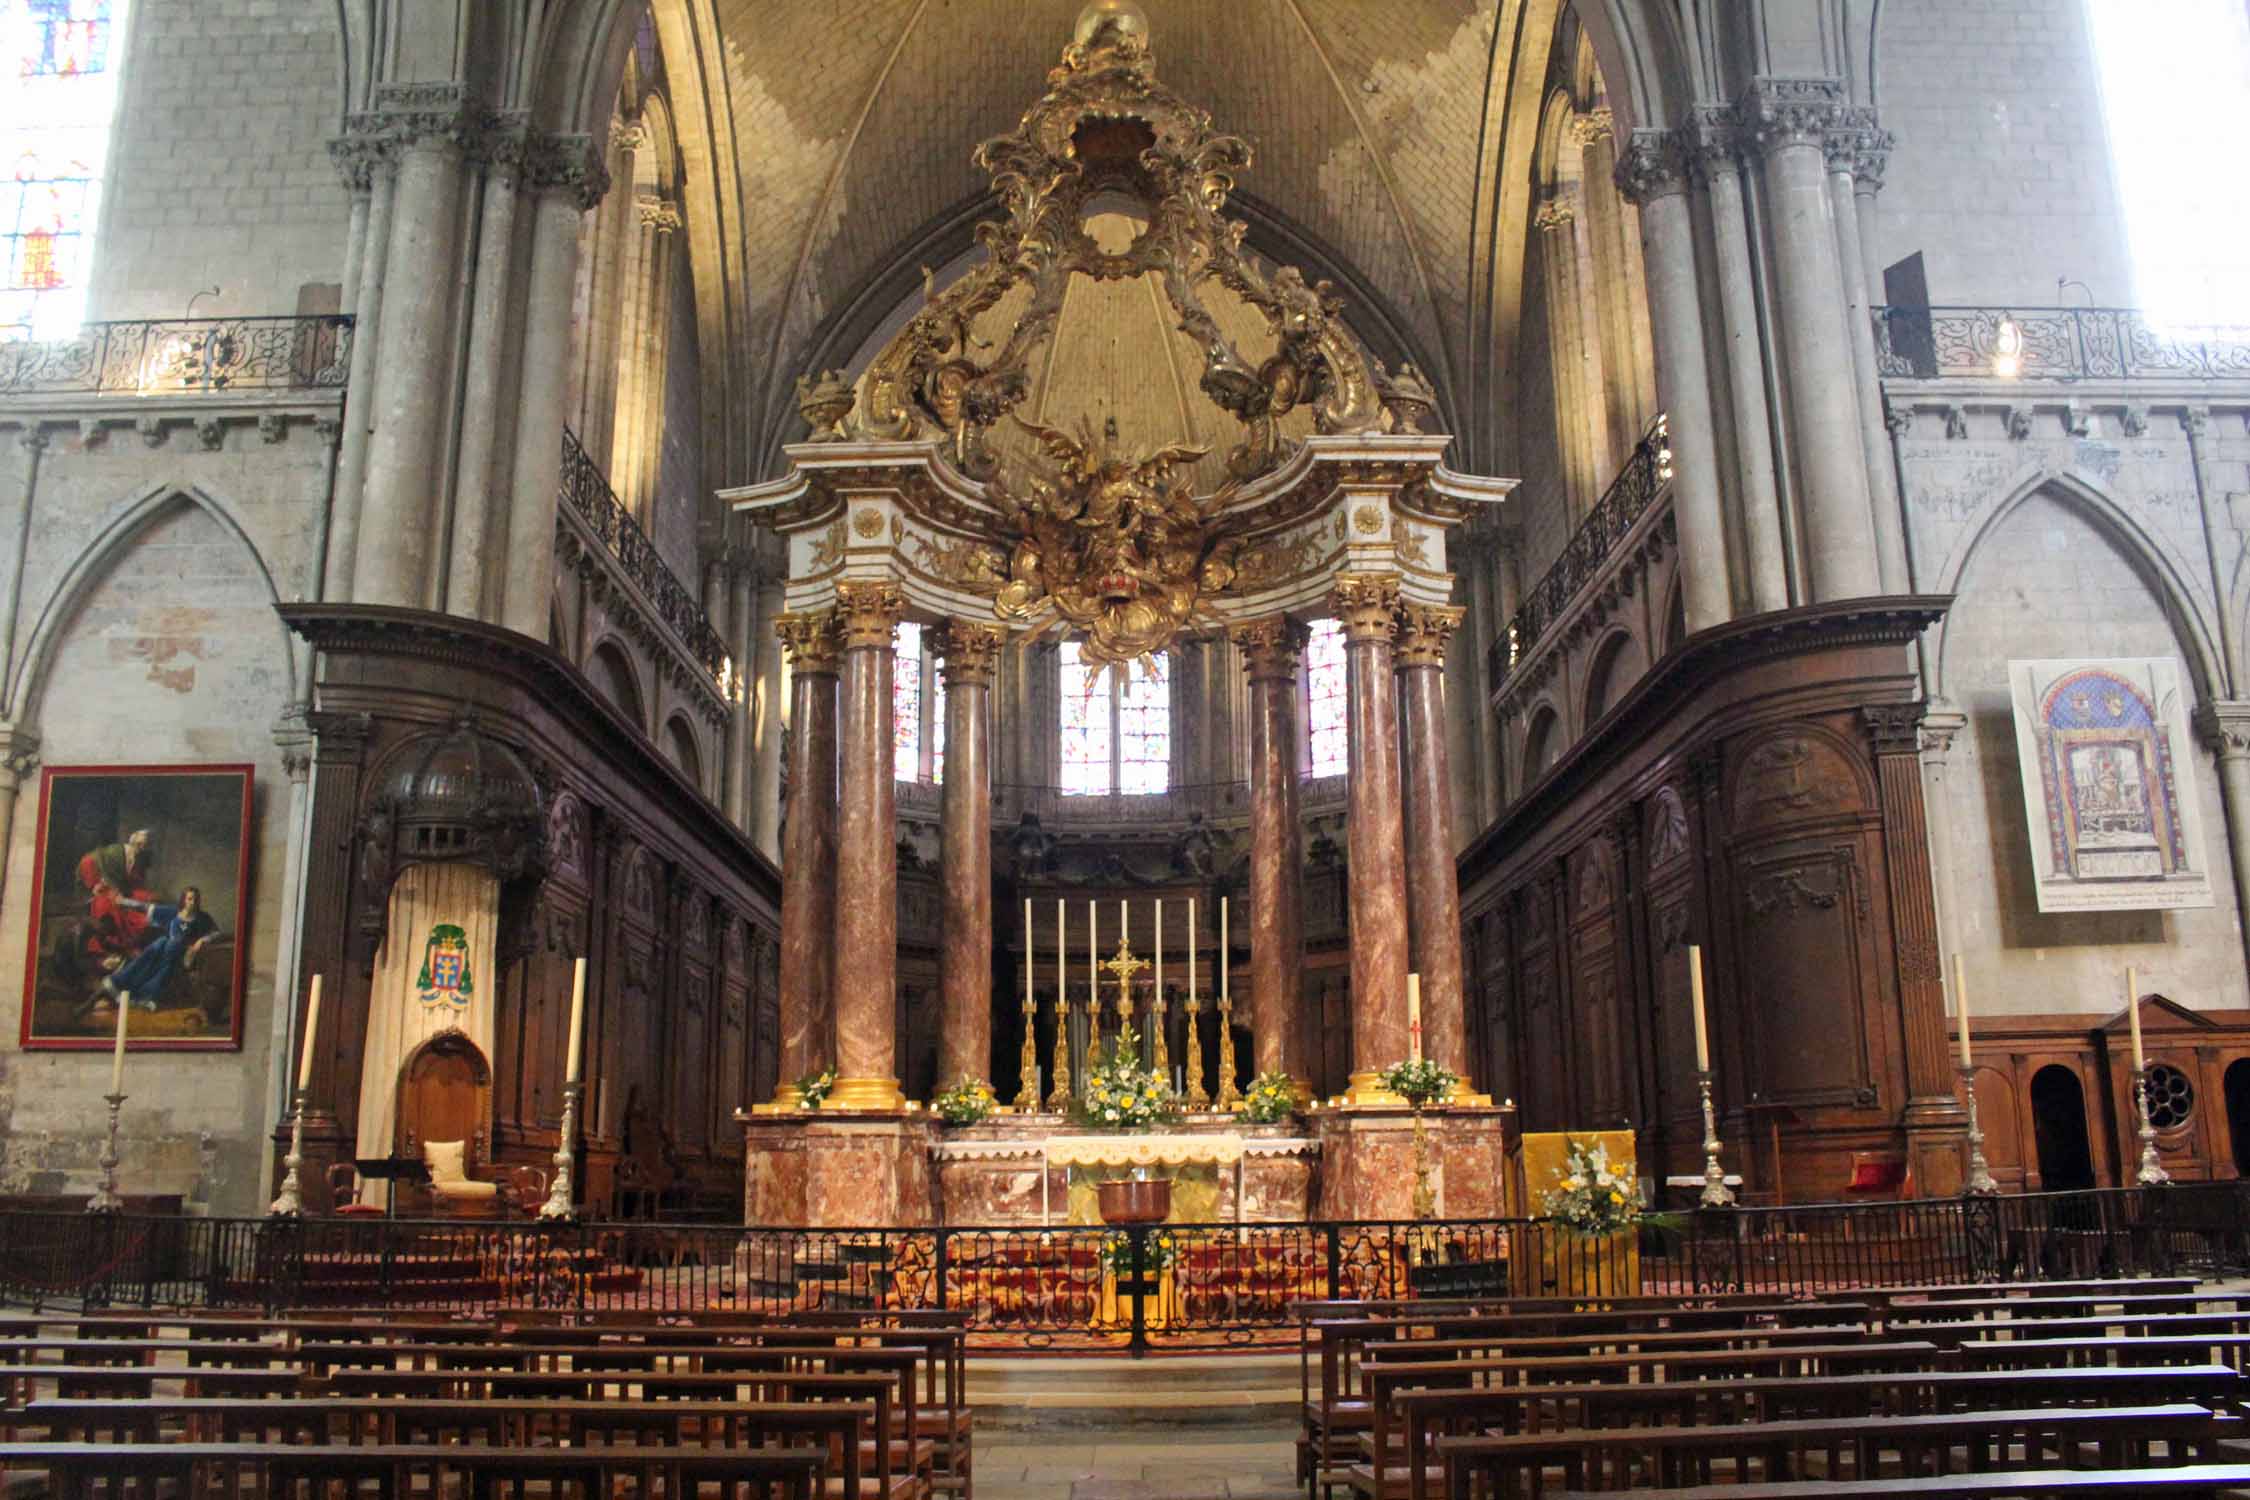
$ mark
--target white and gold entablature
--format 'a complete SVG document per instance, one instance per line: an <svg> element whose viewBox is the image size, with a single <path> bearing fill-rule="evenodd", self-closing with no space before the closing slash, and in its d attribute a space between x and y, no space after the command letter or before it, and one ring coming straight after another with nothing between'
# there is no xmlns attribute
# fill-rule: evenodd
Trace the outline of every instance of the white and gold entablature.
<svg viewBox="0 0 2250 1500"><path fill-rule="evenodd" d="M1224 561L1203 571L1192 619L1165 635L1194 633L1281 613L1319 617L1341 574L1396 574L1403 603L1441 606L1451 600L1453 576L1446 568L1444 533L1467 519L1473 506L1501 502L1517 481L1461 474L1442 463L1448 436L1416 432L1306 436L1279 467L1195 504L1206 539L1200 562ZM899 584L913 617L989 620L1018 631L1079 630L1057 612L1011 616L1004 597L1012 578L1024 574L1020 506L954 467L944 440L909 442L850 440L796 444L786 449L791 471L778 480L721 492L721 499L787 540L786 609L795 612L830 608L840 581L887 580Z"/></svg>

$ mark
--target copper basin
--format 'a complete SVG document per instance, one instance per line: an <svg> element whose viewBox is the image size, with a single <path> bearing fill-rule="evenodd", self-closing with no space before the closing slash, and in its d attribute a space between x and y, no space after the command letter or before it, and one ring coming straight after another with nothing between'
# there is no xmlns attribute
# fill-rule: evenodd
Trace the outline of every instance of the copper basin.
<svg viewBox="0 0 2250 1500"><path fill-rule="evenodd" d="M1170 1211L1172 1185L1169 1179L1135 1180L1102 1181L1098 1186L1099 1211L1104 1222L1111 1225L1160 1223L1167 1219Z"/></svg>

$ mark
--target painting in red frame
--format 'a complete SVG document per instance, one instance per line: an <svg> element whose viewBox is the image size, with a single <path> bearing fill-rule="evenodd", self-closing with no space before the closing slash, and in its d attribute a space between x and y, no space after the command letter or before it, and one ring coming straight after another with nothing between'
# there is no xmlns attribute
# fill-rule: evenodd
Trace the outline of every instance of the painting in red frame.
<svg viewBox="0 0 2250 1500"><path fill-rule="evenodd" d="M114 1044L119 996L130 995L129 1050L238 1050L242 1044L254 772L250 764L199 765L49 766L42 774L20 1042L25 1050L106 1050Z"/></svg>

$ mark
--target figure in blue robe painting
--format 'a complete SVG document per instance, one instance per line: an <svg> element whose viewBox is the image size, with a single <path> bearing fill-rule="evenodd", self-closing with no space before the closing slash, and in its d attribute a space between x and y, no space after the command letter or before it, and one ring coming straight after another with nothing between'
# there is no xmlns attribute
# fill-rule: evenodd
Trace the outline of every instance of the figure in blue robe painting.
<svg viewBox="0 0 2250 1500"><path fill-rule="evenodd" d="M100 990L114 1001L121 993L131 994L135 1010L156 1011L160 997L176 976L217 934L217 924L202 908L201 890L190 885L182 890L176 903L168 905L127 899L123 904L146 907L150 939L140 951L102 979Z"/></svg>

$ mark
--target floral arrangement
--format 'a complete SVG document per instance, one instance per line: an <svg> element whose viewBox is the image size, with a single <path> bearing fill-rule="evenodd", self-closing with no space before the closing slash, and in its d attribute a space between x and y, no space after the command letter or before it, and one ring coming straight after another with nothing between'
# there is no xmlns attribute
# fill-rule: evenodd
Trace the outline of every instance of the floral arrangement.
<svg viewBox="0 0 2250 1500"><path fill-rule="evenodd" d="M1442 1103L1451 1096L1461 1081L1458 1075L1431 1059L1422 1058L1393 1064L1378 1076L1385 1088L1405 1098L1417 1108L1432 1103Z"/></svg>
<svg viewBox="0 0 2250 1500"><path fill-rule="evenodd" d="M1284 1071L1275 1070L1260 1073L1252 1082L1242 1101L1241 1114L1246 1123L1269 1124L1283 1120L1294 1112L1297 1106L1297 1087L1294 1079Z"/></svg>
<svg viewBox="0 0 2250 1500"><path fill-rule="evenodd" d="M958 1126L973 1125L987 1118L997 1106L996 1096L991 1086L983 1080L964 1074L953 1086L937 1094L932 1100L932 1108L946 1123Z"/></svg>
<svg viewBox="0 0 2250 1500"><path fill-rule="evenodd" d="M1135 1131L1175 1122L1180 1114L1180 1104L1167 1079L1141 1063L1138 1033L1128 1027L1106 1042L1088 1070L1082 1092L1073 1104L1072 1118L1081 1127L1099 1130Z"/></svg>
<svg viewBox="0 0 2250 1500"><path fill-rule="evenodd" d="M1638 1183L1628 1171L1613 1170L1605 1145L1567 1140L1565 1162L1559 1183L1541 1196L1540 1212L1571 1233L1603 1237L1637 1227L1646 1217Z"/></svg>
<svg viewBox="0 0 2250 1500"><path fill-rule="evenodd" d="M1176 1245L1170 1233L1154 1232L1147 1235L1141 1253L1136 1257L1130 1237L1120 1231L1106 1238L1098 1251L1100 1269L1111 1275L1128 1277L1162 1273L1176 1257Z"/></svg>
<svg viewBox="0 0 2250 1500"><path fill-rule="evenodd" d="M835 1085L838 1076L836 1067L832 1066L825 1069L806 1074L795 1082L800 1095L802 1107L808 1110L818 1110Z"/></svg>

